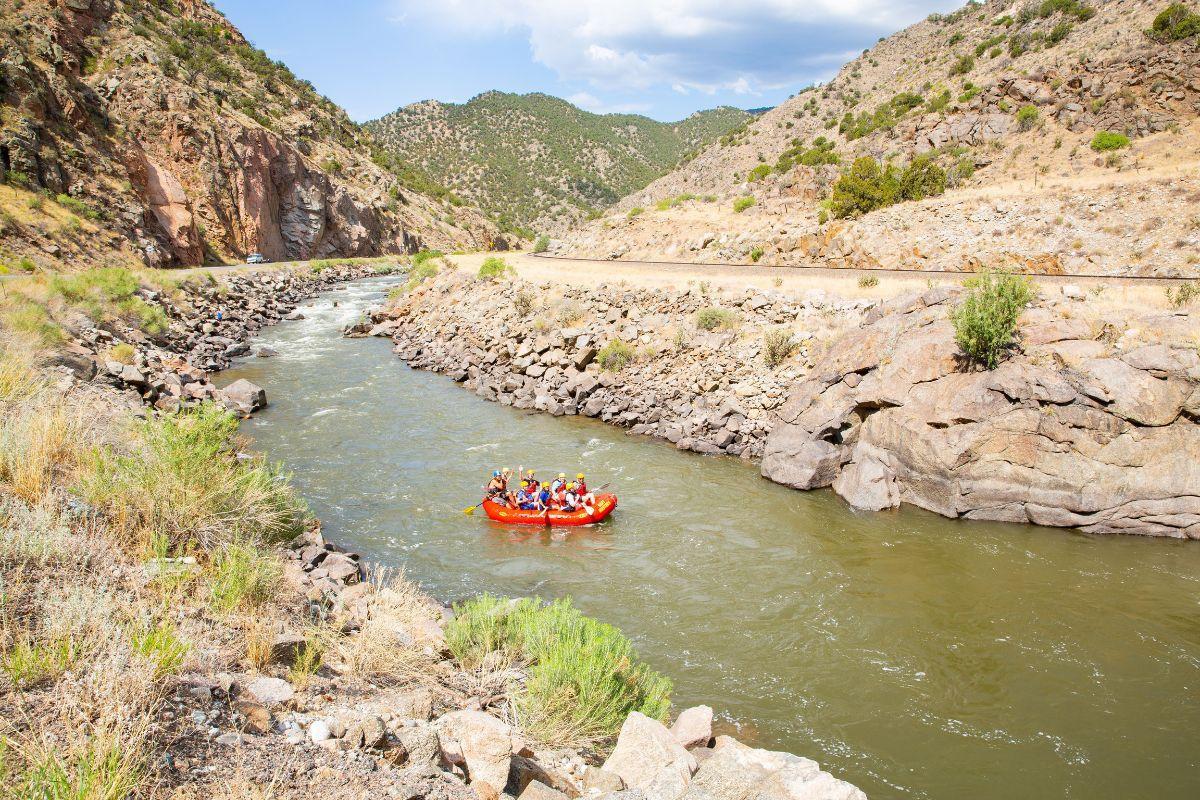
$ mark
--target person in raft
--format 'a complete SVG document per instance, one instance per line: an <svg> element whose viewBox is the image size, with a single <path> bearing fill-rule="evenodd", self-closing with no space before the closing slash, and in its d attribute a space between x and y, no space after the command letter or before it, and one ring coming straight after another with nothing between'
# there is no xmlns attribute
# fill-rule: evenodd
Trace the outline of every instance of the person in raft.
<svg viewBox="0 0 1200 800"><path fill-rule="evenodd" d="M526 471L521 466L516 473L521 479L515 491L509 487L512 470L507 468L494 471L485 489L487 498L497 504L524 510L573 512L581 509L590 514L594 513L595 496L587 490L584 473L578 473L574 482L568 481L565 473L561 473L551 482L538 482L533 470Z"/></svg>

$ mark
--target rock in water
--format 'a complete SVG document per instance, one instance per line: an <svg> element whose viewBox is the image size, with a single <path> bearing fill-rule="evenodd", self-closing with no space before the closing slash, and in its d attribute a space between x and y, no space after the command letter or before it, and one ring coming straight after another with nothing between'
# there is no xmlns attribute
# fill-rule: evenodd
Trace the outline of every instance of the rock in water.
<svg viewBox="0 0 1200 800"><path fill-rule="evenodd" d="M605 771L618 775L629 788L642 790L648 800L674 800L685 790L698 767L698 762L675 738L663 724L639 712L632 712L623 724L616 746L603 767Z"/></svg>
<svg viewBox="0 0 1200 800"><path fill-rule="evenodd" d="M217 395L221 402L229 409L244 415L250 414L267 406L267 399L265 390L253 383L245 379L239 379L223 389L218 390Z"/></svg>

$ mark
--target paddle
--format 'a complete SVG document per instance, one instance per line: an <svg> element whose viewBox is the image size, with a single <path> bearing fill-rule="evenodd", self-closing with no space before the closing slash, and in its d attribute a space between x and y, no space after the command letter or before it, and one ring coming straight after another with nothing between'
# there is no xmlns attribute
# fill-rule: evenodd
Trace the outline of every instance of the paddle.
<svg viewBox="0 0 1200 800"><path fill-rule="evenodd" d="M463 509L463 513L467 515L473 514L475 510L479 508L483 501L482 499L480 502L473 506L469 507Z"/></svg>

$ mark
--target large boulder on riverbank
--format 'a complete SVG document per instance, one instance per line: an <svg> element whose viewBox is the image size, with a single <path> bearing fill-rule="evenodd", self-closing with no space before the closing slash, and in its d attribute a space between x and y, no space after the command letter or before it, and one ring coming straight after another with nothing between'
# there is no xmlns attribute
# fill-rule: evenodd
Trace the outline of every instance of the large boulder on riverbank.
<svg viewBox="0 0 1200 800"><path fill-rule="evenodd" d="M642 790L647 800L673 800L684 791L698 767L697 759L683 747L663 724L638 712L633 712L627 718L621 729L616 746L602 769L620 777L629 788Z"/></svg>
<svg viewBox="0 0 1200 800"><path fill-rule="evenodd" d="M875 510L911 503L947 516L1077 527L1089 531L1200 538L1200 357L1195 350L1198 323L1186 315L1165 313L1139 320L1118 320L1119 327L1099 316L1089 321L1044 305L1029 309L1022 319L1022 350L992 371L972 369L960 360L948 311L955 298L940 288L897 303L868 324L841 337L794 388L766 442L761 472L771 480L805 489L828 486L856 507Z"/></svg>

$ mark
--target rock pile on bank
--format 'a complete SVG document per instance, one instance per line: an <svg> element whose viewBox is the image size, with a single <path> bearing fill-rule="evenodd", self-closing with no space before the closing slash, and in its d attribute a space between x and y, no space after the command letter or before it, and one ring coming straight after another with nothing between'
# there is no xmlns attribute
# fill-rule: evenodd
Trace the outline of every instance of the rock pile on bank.
<svg viewBox="0 0 1200 800"><path fill-rule="evenodd" d="M856 508L878 510L911 503L946 516L1076 527L1088 532L1200 538L1200 358L1196 348L1200 327L1194 317L1181 313L1157 313L1139 319L1094 317L1041 303L1025 312L1021 326L1022 349L991 372L971 369L961 361L947 313L954 292L943 288L897 301L874 312L870 323L844 335L794 388L766 444L762 472L772 480L802 489L830 486Z"/></svg>
<svg viewBox="0 0 1200 800"><path fill-rule="evenodd" d="M683 292L604 285L595 288L482 282L455 272L427 282L389 309L376 309L356 333L393 337L397 353L413 367L446 373L485 399L557 415L585 415L627 428L633 433L663 438L684 450L758 459L769 427L770 413L784 402L787 386L804 372L804 359L819 337L834 327L859 319L871 301L831 301L818 291L801 300L772 291L710 296L698 286ZM764 334L776 330L790 333L796 346L794 355L773 369L764 362ZM699 311L720 307L735 320L727 330L704 331L696 325ZM601 365L605 347L618 342L628 346L634 358L623 367Z"/></svg>
<svg viewBox="0 0 1200 800"><path fill-rule="evenodd" d="M140 289L140 298L163 309L170 320L169 329L160 335L150 336L118 320L95 324L88 319L75 331L74 341L59 350L54 357L58 365L68 368L79 379L108 385L136 394L141 401L160 410L172 410L212 399L244 416L266 406L266 392L244 379L220 389L212 382L212 374L228 367L233 358L250 353L249 339L265 327L296 315L296 305L335 285L375 273L375 266L353 263L319 270L268 270L245 273L231 273L218 278L196 277L183 282L176 293Z"/></svg>

